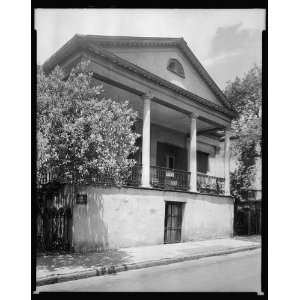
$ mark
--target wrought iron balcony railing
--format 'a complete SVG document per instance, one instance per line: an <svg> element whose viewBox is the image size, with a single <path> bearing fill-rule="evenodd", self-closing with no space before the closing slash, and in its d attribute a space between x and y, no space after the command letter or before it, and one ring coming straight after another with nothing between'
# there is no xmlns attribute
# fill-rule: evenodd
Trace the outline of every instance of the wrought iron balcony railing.
<svg viewBox="0 0 300 300"><path fill-rule="evenodd" d="M190 172L162 167L155 166L151 166L150 171L150 183L153 188L188 191L190 187ZM110 187L116 185L114 178L107 175L97 174L95 176L91 176L83 181L79 179L73 179L71 175L60 176L54 172L48 172L38 181L39 187L50 182L56 181L60 183L72 183L95 184L105 187ZM206 175L207 174L197 173L197 191L201 193L224 194L224 187L225 179L223 178ZM142 169L142 165L136 164L132 169L127 179L124 180L123 186L139 187L141 185Z"/></svg>
<svg viewBox="0 0 300 300"><path fill-rule="evenodd" d="M183 190L188 190L190 186L190 172L179 170L155 166L151 166L150 171L150 182L152 186L158 188L162 189Z"/></svg>
<svg viewBox="0 0 300 300"><path fill-rule="evenodd" d="M40 187L48 183L54 182L58 182L62 184L68 183L69 184L75 183L84 184L97 184L106 187L114 186L116 183L113 177L106 174L100 174L100 173L83 178L85 179L79 178L75 178L71 174L67 174L61 175L53 170L52 171L48 171L43 174L38 180L38 186ZM142 166L137 164L131 170L128 177L124 181L123 186L139 186L141 183Z"/></svg>
<svg viewBox="0 0 300 300"><path fill-rule="evenodd" d="M142 167L142 165L138 164L136 164L131 170L131 174L129 176L125 181L125 185L130 186L137 187L141 185Z"/></svg>
<svg viewBox="0 0 300 300"><path fill-rule="evenodd" d="M197 190L198 192L216 194L220 194L220 195L224 194L224 187L225 179L223 178L213 176L205 175L207 174L198 173L197 176Z"/></svg>

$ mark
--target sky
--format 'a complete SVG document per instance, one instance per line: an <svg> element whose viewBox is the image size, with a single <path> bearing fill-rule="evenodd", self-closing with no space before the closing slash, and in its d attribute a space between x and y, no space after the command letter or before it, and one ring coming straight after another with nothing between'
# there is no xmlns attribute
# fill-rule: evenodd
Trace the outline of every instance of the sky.
<svg viewBox="0 0 300 300"><path fill-rule="evenodd" d="M212 9L208 10L198 9L183 10L179 9L35 9L35 28L37 32L37 63L42 64L56 51L77 33L82 34L132 36L165 37L183 37L195 55L221 89L225 88L227 82L243 76L254 64L261 65L261 33L265 28L265 11L261 9Z"/></svg>

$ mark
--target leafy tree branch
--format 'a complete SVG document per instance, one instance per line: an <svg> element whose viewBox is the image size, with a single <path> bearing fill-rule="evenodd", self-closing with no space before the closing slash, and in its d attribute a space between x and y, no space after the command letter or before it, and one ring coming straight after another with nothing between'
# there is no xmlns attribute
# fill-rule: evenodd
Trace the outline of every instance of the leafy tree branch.
<svg viewBox="0 0 300 300"><path fill-rule="evenodd" d="M130 174L130 170L135 163L134 159L128 159L129 155L137 151L135 144L136 138L140 136L132 130L138 114L129 107L128 101L115 101L111 99L106 99L101 96L103 91L102 86L96 84L90 71L88 61L82 61L72 70L67 78L62 69L58 66L48 75L39 69L37 77L37 141L38 157L37 164L38 178L50 169L63 178L72 178L79 182L84 182L94 177L104 176L113 178L115 184L120 185L125 178Z"/></svg>

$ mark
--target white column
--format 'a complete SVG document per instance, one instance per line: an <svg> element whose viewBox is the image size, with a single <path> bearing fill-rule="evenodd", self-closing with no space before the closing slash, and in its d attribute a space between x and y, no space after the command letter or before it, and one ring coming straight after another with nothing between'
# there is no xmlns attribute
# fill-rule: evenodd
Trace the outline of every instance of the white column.
<svg viewBox="0 0 300 300"><path fill-rule="evenodd" d="M230 136L229 129L226 129L225 132L224 152L224 169L225 187L224 185L225 191L225 195L230 195Z"/></svg>
<svg viewBox="0 0 300 300"><path fill-rule="evenodd" d="M145 94L143 97L144 102L143 121L142 145L142 182L141 182L143 187L150 187L150 111L151 97L149 94Z"/></svg>
<svg viewBox="0 0 300 300"><path fill-rule="evenodd" d="M192 113L191 118L190 136L189 157L189 172L191 173L190 178L190 191L193 192L197 192L197 133L196 120L196 116Z"/></svg>
<svg viewBox="0 0 300 300"><path fill-rule="evenodd" d="M188 137L186 141L187 157L187 170L190 171L190 140Z"/></svg>

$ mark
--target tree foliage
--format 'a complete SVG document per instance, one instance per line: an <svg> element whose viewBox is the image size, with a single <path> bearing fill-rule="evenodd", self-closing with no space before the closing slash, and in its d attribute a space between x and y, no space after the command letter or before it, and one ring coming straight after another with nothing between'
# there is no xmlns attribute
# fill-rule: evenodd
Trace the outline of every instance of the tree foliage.
<svg viewBox="0 0 300 300"><path fill-rule="evenodd" d="M232 191L236 196L240 195L240 191L241 189L250 187L255 175L255 158L261 156L262 118L262 75L261 68L256 65L248 71L242 79L237 77L233 82L229 82L225 90L225 94L228 99L239 115L237 117L232 123L232 132L234 139L232 144L233 146L233 154L237 161L237 167L232 177Z"/></svg>
<svg viewBox="0 0 300 300"><path fill-rule="evenodd" d="M82 61L66 75L58 65L50 74L46 74L38 68L37 83L37 168L39 178L46 171L53 170L65 178L71 176L80 182L82 182L95 176L108 176L114 179L116 184L120 184L126 177L131 168L136 163L127 157L136 151L135 140L139 135L133 132L132 128L138 114L130 108L127 101L115 101L101 97L103 90L101 85L95 84L92 73L88 71L89 61Z"/></svg>

